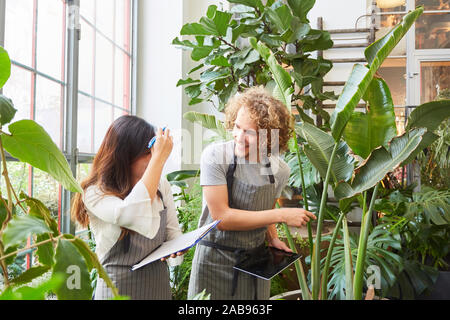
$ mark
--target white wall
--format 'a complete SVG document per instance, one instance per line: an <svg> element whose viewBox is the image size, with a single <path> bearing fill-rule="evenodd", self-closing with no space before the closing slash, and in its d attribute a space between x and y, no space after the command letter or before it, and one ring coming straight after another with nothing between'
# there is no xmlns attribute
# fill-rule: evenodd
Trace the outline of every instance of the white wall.
<svg viewBox="0 0 450 320"><path fill-rule="evenodd" d="M370 25L370 17L361 17L366 14L370 14L370 8L371 0L317 0L314 6L308 16L310 23L313 28L318 28L317 21L318 17L323 17L323 30L347 29L360 28L368 28ZM337 48L324 51L324 59L355 58L364 58L364 48ZM332 70L325 76L324 81L346 81L351 73L354 63L335 63ZM335 44L345 44L366 42L365 39L355 39L358 38L363 38L368 35L364 32L359 34L332 34L332 38ZM337 95L341 92L342 87L326 87L325 90L329 91L334 90Z"/></svg>
<svg viewBox="0 0 450 320"><path fill-rule="evenodd" d="M164 169L164 173L182 169L198 168L202 149L201 126L199 135L189 137L189 132L198 132L199 128L183 119L183 114L190 110L202 112L211 112L212 108L206 102L195 106L188 106L189 101L183 91L182 87L176 87L178 80L187 77L187 73L198 64L190 59L190 51L183 51L171 44L173 39L178 36L182 26L186 23L196 22L205 15L209 5L216 4L219 8L223 8L221 2L212 0L172 0L166 1L144 0L138 0L138 14L137 75L137 115L157 126L168 125L174 136L174 149Z"/></svg>

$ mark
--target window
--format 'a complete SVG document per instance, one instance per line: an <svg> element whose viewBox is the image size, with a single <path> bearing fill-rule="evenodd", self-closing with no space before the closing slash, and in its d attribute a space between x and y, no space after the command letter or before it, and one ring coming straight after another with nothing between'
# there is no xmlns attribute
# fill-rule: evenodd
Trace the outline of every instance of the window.
<svg viewBox="0 0 450 320"><path fill-rule="evenodd" d="M79 42L79 52L75 51L68 40L69 6L73 1L57 0L5 0L4 22L4 26L0 24L0 31L4 31L4 43L0 43L8 52L12 61L11 77L3 89L3 94L13 100L15 107L18 111L13 121L24 119L33 119L43 126L57 145L63 150L69 134L65 127L65 121L67 86L68 52L78 54L79 65L76 75L78 79L78 111L77 146L81 154L78 161L83 163L83 171L77 170L77 176L82 171L85 178L90 163L102 140L107 128L115 118L124 114L131 114L131 73L133 61L133 47L132 38L135 0L80 0L80 14L81 38ZM66 191L43 172L26 165L11 161L8 164L15 187L43 201L60 220L69 205L63 195ZM74 161L70 154L66 154L69 161Z"/></svg>
<svg viewBox="0 0 450 320"><path fill-rule="evenodd" d="M132 4L130 0L81 0L80 7L82 35L80 43L80 61L79 92L78 129L79 151L85 153L96 153L110 123L119 116L131 113L130 103L131 89L131 63L132 59L131 44L131 33L130 22L132 18Z"/></svg>

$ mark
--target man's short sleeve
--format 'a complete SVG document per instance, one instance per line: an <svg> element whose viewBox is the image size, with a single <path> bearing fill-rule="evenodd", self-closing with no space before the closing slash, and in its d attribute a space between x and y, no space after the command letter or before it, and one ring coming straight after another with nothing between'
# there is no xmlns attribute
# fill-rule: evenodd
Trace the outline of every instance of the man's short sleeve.
<svg viewBox="0 0 450 320"><path fill-rule="evenodd" d="M219 161L215 148L221 145L212 144L207 147L203 152L201 157L200 166L200 182L201 186L227 185L225 167L227 166L222 163L224 161Z"/></svg>

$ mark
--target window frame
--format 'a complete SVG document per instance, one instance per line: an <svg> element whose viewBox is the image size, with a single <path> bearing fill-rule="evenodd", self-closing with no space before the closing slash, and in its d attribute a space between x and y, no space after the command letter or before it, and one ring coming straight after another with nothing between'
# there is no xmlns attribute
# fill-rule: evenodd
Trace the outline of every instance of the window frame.
<svg viewBox="0 0 450 320"><path fill-rule="evenodd" d="M79 91L78 86L79 73L78 69L79 55L79 45L82 35L82 31L79 24L80 18L80 0L62 0L64 7L63 33L64 39L64 63L62 67L64 74L64 80L59 80L34 68L11 59L12 64L31 73L33 77L39 76L45 78L62 86L61 107L61 149L71 168L73 175L77 178L77 166L81 163L92 163L95 153L79 153L77 144L78 124L78 94L82 94L96 101L104 102L114 108L128 112L132 115L136 115L136 69L137 54L138 0L130 0L130 53L115 43L112 44L130 57L130 75L129 110L100 99L93 94L92 95ZM58 206L58 223L61 232L75 234L75 226L70 217L70 203L74 194L59 185ZM0 45L4 47L5 41L6 13L6 0L0 0ZM30 168L28 189L32 188L32 170ZM16 161L18 160L7 154L7 161ZM96 32L101 32L95 27ZM35 108L35 100L32 107ZM35 43L36 38L32 38Z"/></svg>

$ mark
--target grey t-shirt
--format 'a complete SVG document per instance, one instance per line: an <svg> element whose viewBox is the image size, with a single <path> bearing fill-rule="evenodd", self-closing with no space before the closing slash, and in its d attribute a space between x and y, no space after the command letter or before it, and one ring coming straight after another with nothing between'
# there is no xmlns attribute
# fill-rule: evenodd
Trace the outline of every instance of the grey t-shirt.
<svg viewBox="0 0 450 320"><path fill-rule="evenodd" d="M289 180L290 174L290 169L286 162L278 156L273 155L257 163L252 163L242 158L237 158L237 165L234 177L247 183L260 186L270 183L269 176L270 171L265 165L269 160L271 164L271 170L274 176L275 180L276 198L280 197L283 189ZM200 169L200 184L203 186L226 185L226 174L231 163L232 163L234 154L234 141L212 143L206 147L201 156Z"/></svg>

